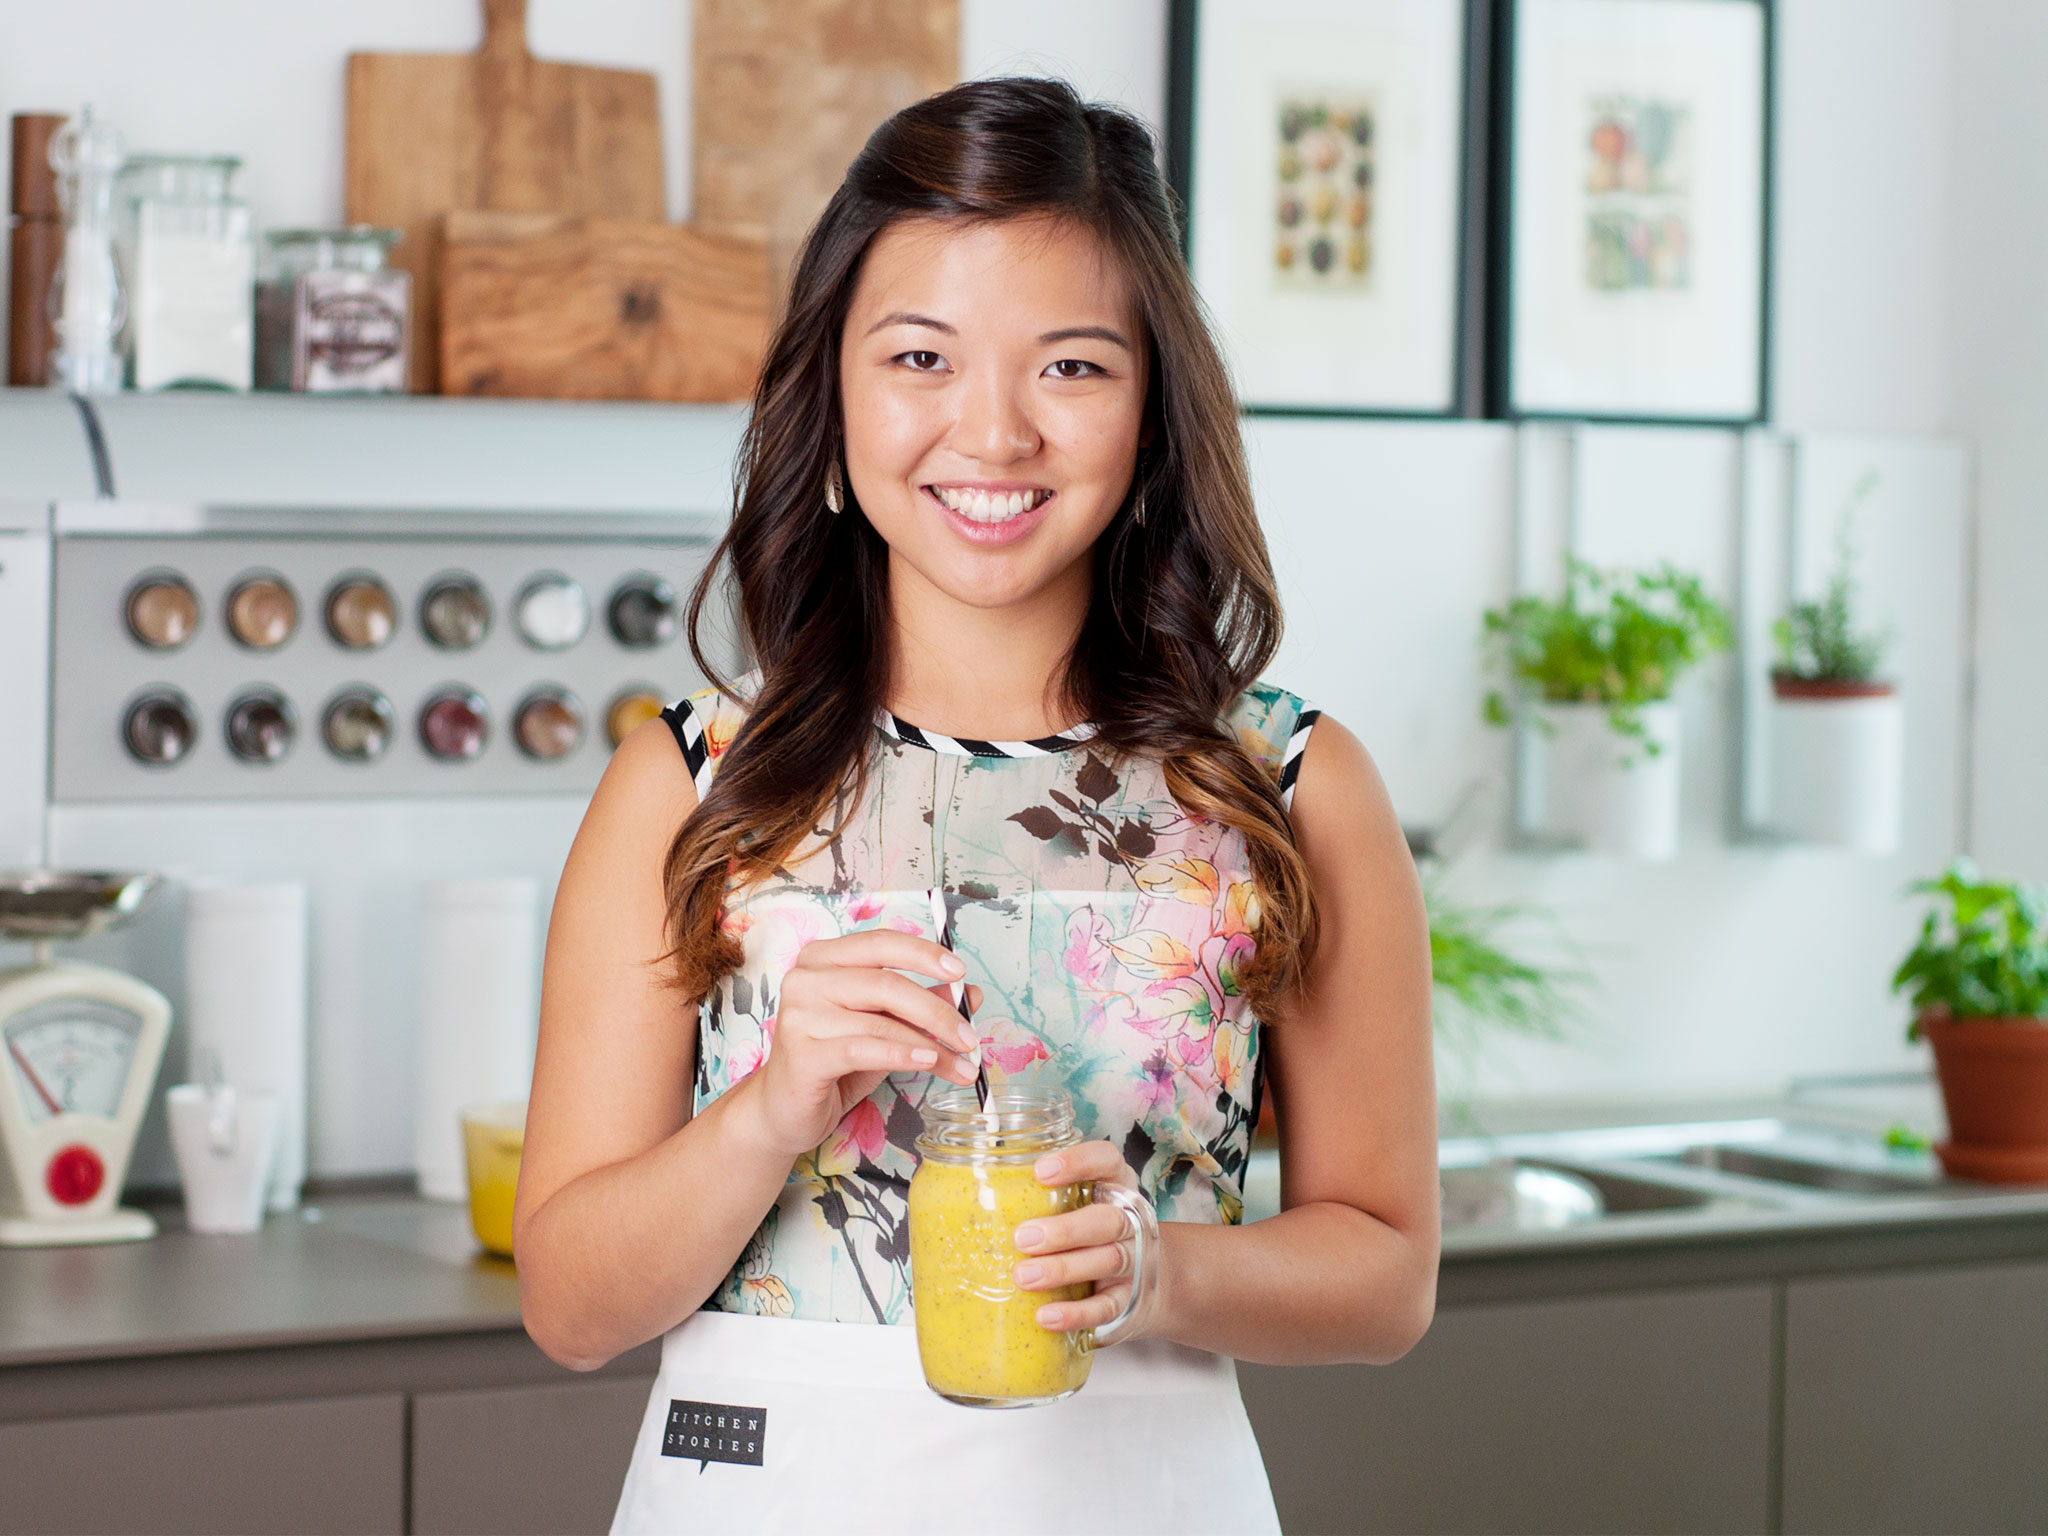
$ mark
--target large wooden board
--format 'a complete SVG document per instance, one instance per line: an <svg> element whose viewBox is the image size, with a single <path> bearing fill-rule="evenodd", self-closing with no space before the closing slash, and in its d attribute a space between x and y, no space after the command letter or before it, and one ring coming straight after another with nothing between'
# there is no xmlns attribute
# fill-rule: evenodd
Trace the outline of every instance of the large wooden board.
<svg viewBox="0 0 2048 1536"><path fill-rule="evenodd" d="M959 82L959 0L693 0L692 221L701 227L766 234L778 304L796 249L874 127L905 105Z"/></svg>
<svg viewBox="0 0 2048 1536"><path fill-rule="evenodd" d="M648 221L460 212L447 215L442 254L441 378L443 393L547 398L718 401L744 399L751 394L768 336L769 304L766 252L761 240Z"/></svg>
<svg viewBox="0 0 2048 1536"><path fill-rule="evenodd" d="M526 45L526 0L483 0L486 36L478 53L441 55L356 53L348 60L345 200L347 220L405 229L392 259L414 275L413 389L431 393L436 386L440 214L462 209L661 220L665 210L657 83L653 74L535 60Z"/></svg>

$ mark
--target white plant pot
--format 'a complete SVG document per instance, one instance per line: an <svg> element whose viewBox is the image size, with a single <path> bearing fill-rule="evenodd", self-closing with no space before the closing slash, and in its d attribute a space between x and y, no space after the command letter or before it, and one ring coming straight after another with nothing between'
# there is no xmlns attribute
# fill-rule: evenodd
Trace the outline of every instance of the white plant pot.
<svg viewBox="0 0 2048 1536"><path fill-rule="evenodd" d="M1897 852L1903 816L1904 711L1901 696L1887 686L1883 691L1851 695L1790 694L1774 688L1771 724L1771 823L1776 831L1792 839L1881 855Z"/></svg>
<svg viewBox="0 0 2048 1536"><path fill-rule="evenodd" d="M1641 739L1620 736L1610 728L1606 705L1542 703L1535 708L1548 733L1540 730L1545 831L1582 845L1589 852L1614 854L1645 861L1665 861L1676 856L1679 839L1679 718L1676 704L1667 700L1641 706L1640 714L1648 739L1660 749L1652 756Z"/></svg>

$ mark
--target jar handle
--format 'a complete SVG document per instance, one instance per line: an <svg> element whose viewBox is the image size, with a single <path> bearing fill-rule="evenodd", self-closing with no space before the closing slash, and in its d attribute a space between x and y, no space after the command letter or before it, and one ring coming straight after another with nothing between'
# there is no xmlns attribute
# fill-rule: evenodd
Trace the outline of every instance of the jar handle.
<svg viewBox="0 0 2048 1536"><path fill-rule="evenodd" d="M1091 1197L1094 1202L1113 1205L1123 1214L1133 1251L1128 1299L1115 1318L1093 1331L1095 1345L1104 1346L1118 1342L1151 1317L1158 1287L1160 1233L1156 1213L1149 1199L1140 1191L1115 1181L1101 1180L1093 1183Z"/></svg>

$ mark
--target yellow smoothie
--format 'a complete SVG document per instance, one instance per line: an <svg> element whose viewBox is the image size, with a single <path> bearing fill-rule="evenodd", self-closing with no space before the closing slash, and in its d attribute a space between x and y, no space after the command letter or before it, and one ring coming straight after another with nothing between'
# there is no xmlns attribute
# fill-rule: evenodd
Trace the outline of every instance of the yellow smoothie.
<svg viewBox="0 0 2048 1536"><path fill-rule="evenodd" d="M924 1373L929 1384L944 1397L979 1406L1007 1406L1049 1401L1077 1391L1088 1378L1092 1340L1088 1332L1057 1333L1039 1326L1035 1310L1046 1302L1084 1298L1092 1289L1087 1283L1038 1292L1019 1290L1011 1274L1024 1257L1013 1245L1013 1231L1022 1222L1075 1209L1086 1201L1078 1186L1049 1188L1037 1182L1030 1163L946 1162L927 1155L913 1178L909 1192L910 1256L916 1329Z"/></svg>

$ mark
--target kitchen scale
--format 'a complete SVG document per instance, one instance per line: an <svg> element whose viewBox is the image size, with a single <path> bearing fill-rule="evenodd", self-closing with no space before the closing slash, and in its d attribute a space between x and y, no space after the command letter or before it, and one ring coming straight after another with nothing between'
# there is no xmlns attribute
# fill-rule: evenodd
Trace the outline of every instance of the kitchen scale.
<svg viewBox="0 0 2048 1536"><path fill-rule="evenodd" d="M135 1240L154 1236L157 1225L147 1214L115 1205L168 1037L172 1009L162 994L134 977L107 967L51 957L53 941L88 937L116 926L138 913L158 887L154 874L0 872L0 933L33 942L34 958L28 966L0 970L0 1045L7 1058L0 1098L0 1246L49 1246Z"/></svg>

